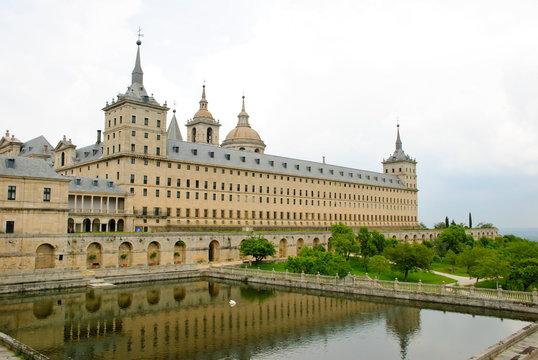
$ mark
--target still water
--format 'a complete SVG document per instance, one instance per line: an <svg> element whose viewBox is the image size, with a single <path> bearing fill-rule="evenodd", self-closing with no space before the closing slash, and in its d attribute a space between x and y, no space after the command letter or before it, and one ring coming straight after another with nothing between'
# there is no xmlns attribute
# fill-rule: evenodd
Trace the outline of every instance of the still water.
<svg viewBox="0 0 538 360"><path fill-rule="evenodd" d="M342 359L464 359L482 350L528 324L532 319L504 313L454 308L370 298L349 298L342 295L322 295L312 292L294 292L268 287L249 286L242 283L197 281L167 282L122 286L106 289L86 289L0 298L0 330L27 344L54 359L306 359L310 360L331 358ZM237 303L232 307L228 301L232 299Z"/></svg>

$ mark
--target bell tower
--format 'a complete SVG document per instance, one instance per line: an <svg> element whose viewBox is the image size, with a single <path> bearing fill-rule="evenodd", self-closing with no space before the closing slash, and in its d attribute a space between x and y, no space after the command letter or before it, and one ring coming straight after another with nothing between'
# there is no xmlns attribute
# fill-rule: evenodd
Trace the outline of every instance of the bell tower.
<svg viewBox="0 0 538 360"><path fill-rule="evenodd" d="M402 146L402 142L400 138L399 125L397 123L397 132L396 147L394 153L382 162L383 166L383 172L387 174L392 174L397 175L401 182L409 189L417 191L416 160L404 153Z"/></svg>
<svg viewBox="0 0 538 360"><path fill-rule="evenodd" d="M219 129L221 124L213 118L213 115L208 110L208 102L206 98L205 83L203 86L202 97L199 103L200 107L192 119L188 121L186 125L187 129L187 141L192 142L214 145L219 146Z"/></svg>

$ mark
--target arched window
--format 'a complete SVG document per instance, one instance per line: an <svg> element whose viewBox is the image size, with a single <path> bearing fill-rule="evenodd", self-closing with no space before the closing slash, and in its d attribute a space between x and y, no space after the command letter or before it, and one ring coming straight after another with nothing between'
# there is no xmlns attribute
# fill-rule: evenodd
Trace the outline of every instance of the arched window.
<svg viewBox="0 0 538 360"><path fill-rule="evenodd" d="M65 164L65 154L63 151L61 154L61 166L64 166Z"/></svg>
<svg viewBox="0 0 538 360"><path fill-rule="evenodd" d="M193 128L192 131L192 142L196 142L196 128Z"/></svg>
<svg viewBox="0 0 538 360"><path fill-rule="evenodd" d="M207 143L212 143L212 128L208 128L207 131Z"/></svg>

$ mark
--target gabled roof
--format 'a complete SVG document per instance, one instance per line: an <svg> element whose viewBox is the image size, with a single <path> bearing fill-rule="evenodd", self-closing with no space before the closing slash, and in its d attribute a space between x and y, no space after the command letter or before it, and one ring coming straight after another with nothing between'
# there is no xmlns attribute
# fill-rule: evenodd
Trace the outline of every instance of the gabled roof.
<svg viewBox="0 0 538 360"><path fill-rule="evenodd" d="M178 124L175 113L177 112L174 108L173 112L173 116L170 122L169 129L168 127L167 134L167 138L171 140L178 140L182 141L183 139Z"/></svg>
<svg viewBox="0 0 538 360"><path fill-rule="evenodd" d="M47 162L43 159L15 156L10 156L0 155L0 175L7 176L38 178L43 178L59 180L68 180L67 178L57 174Z"/></svg>

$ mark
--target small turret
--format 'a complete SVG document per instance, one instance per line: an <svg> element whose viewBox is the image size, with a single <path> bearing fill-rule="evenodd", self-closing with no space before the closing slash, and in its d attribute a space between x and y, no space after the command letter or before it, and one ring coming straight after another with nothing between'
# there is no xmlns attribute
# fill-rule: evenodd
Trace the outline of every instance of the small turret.
<svg viewBox="0 0 538 360"><path fill-rule="evenodd" d="M384 173L397 175L400 180L407 188L416 190L417 188L416 163L417 164L416 160L407 155L403 150L401 138L400 137L399 124L397 124L397 136L395 144L395 152L382 162Z"/></svg>

